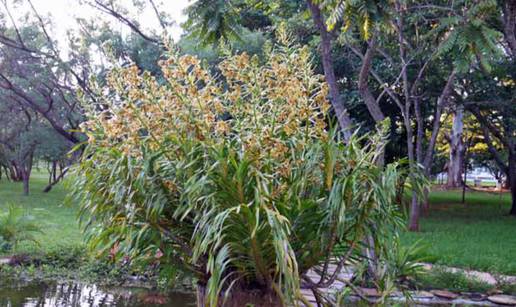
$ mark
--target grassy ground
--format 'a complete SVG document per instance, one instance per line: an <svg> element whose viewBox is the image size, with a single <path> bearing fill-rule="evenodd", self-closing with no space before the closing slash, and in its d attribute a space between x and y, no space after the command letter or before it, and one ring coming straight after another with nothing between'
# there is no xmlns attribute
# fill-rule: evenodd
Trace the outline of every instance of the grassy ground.
<svg viewBox="0 0 516 307"><path fill-rule="evenodd" d="M430 195L431 207L428 215L421 219L421 233L402 233L402 241L408 244L417 240L421 239L429 246L427 253L434 258L436 263L487 271L516 275L516 218L507 216L510 203L510 197L507 193L502 196L480 192L467 192L466 205L460 204L461 196L460 191L443 192L437 191ZM41 222L43 233L37 235L40 246L29 243L19 245L17 252L28 253L40 252L45 253L58 251L83 246L81 234L76 221L76 209L62 204L66 193L62 185L58 185L49 193L41 192L46 183L46 174L36 173L31 180L31 196L22 196L22 185L18 183L11 183L4 180L0 181L0 213L5 211L10 203L25 207L31 215Z"/></svg>
<svg viewBox="0 0 516 307"><path fill-rule="evenodd" d="M19 245L16 252L22 253L47 252L74 247L78 247L83 244L82 237L76 221L76 209L64 205L65 191L61 184L57 185L48 193L43 193L42 190L46 186L47 180L46 174L36 172L31 179L30 196L22 196L22 183L7 182L4 178L0 182L0 213L5 212L10 204L21 206L26 209L29 214L36 218L40 222L43 232L37 236L40 246L35 245L31 243L23 243Z"/></svg>
<svg viewBox="0 0 516 307"><path fill-rule="evenodd" d="M11 254L22 254L29 257L16 257L22 262L22 266L0 266L0 280L11 278L15 280L25 279L52 280L73 280L108 285L117 285L130 280L129 276L146 274L148 278L148 285L157 286L157 276L155 271L145 270L144 272L139 268L131 268L117 263L113 263L104 258L95 258L87 252L77 221L77 208L67 206L63 204L66 194L64 187L60 184L56 186L48 193L41 192L46 185L47 178L45 173L35 173L31 180L30 196L22 196L22 184L9 182L4 180L0 181L0 214L6 212L10 204L21 206L40 222L43 232L37 235L38 245L31 243L20 244Z"/></svg>
<svg viewBox="0 0 516 307"><path fill-rule="evenodd" d="M429 247L427 252L434 258L436 263L485 271L516 275L516 218L506 215L510 208L510 194L497 195L481 192L466 192L466 204L461 204L461 191L437 191L430 194L430 209L427 215L421 219L421 233L403 233L402 240L407 243L422 239Z"/></svg>

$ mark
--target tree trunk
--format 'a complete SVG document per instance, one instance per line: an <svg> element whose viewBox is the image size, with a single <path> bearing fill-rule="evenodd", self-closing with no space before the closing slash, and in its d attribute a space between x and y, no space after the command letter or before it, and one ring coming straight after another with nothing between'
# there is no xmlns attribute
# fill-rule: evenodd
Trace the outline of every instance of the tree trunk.
<svg viewBox="0 0 516 307"><path fill-rule="evenodd" d="M409 227L409 231L419 231L419 227L420 205L418 197L416 191L412 191L411 203L410 204ZM409 159L409 164L411 171L416 167L417 163L414 147L413 140L413 133L410 121L407 116L404 116L404 120L407 134L407 152ZM410 176L410 180L415 180L414 176L411 172Z"/></svg>
<svg viewBox="0 0 516 307"><path fill-rule="evenodd" d="M450 144L450 159L448 165L447 188L457 188L462 186L462 175L463 171L464 159L465 148L463 140L463 120L464 110L463 106L458 105L454 113L451 137Z"/></svg>
<svg viewBox="0 0 516 307"><path fill-rule="evenodd" d="M415 191L413 191L412 194L411 202L410 207L409 230L410 231L415 231L413 232L419 231L419 216L420 206L419 201L417 195Z"/></svg>
<svg viewBox="0 0 516 307"><path fill-rule="evenodd" d="M505 0L502 5L503 15L502 24L503 22L503 31L508 47L513 59L516 59L516 1L512 0Z"/></svg>
<svg viewBox="0 0 516 307"><path fill-rule="evenodd" d="M23 193L25 196L29 195L29 179L30 177L27 172L24 171L23 174Z"/></svg>
<svg viewBox="0 0 516 307"><path fill-rule="evenodd" d="M13 161L11 166L10 169L10 174L11 180L15 182L19 182L23 180L22 172L21 169L16 162Z"/></svg>
<svg viewBox="0 0 516 307"><path fill-rule="evenodd" d="M375 50L375 39L374 37L369 40L369 46L363 58L362 66L359 74L358 87L359 92L371 116L376 123L380 122L386 118L371 91L368 84L368 78L371 68Z"/></svg>
<svg viewBox="0 0 516 307"><path fill-rule="evenodd" d="M23 165L20 170L21 180L23 184L23 195L27 196L28 194L29 196L29 183L31 170L28 166L24 165Z"/></svg>
<svg viewBox="0 0 516 307"><path fill-rule="evenodd" d="M510 190L510 183L508 179L504 180L506 181L503 181L502 185L502 189Z"/></svg>
<svg viewBox="0 0 516 307"><path fill-rule="evenodd" d="M50 180L50 182L55 181L56 181L57 165L57 161L53 161L52 164L52 180Z"/></svg>
<svg viewBox="0 0 516 307"><path fill-rule="evenodd" d="M66 173L68 172L69 168L68 166L67 168L61 169L59 176L55 177L55 175L53 179L43 190L43 192L46 193L50 192L54 185L56 185L59 181L63 179Z"/></svg>
<svg viewBox="0 0 516 307"><path fill-rule="evenodd" d="M23 160L20 164L19 171L21 179L23 183L23 193L25 196L29 195L29 185L30 177L33 165L33 160L34 148L36 147L32 147L30 151L26 154Z"/></svg>
<svg viewBox="0 0 516 307"><path fill-rule="evenodd" d="M283 306L279 297L274 292L256 289L252 290L248 289L233 289L230 294L226 299L222 293L218 300L217 306L232 307L252 306L257 307L281 307ZM210 305L206 295L206 286L197 284L197 307L205 307Z"/></svg>
<svg viewBox="0 0 516 307"><path fill-rule="evenodd" d="M516 216L516 150L509 150L508 165L509 163L507 178L508 176L507 181L509 182L512 200L512 206L510 211L510 215L515 216Z"/></svg>
<svg viewBox="0 0 516 307"><path fill-rule="evenodd" d="M351 136L351 120L340 96L331 53L332 38L328 32L319 7L310 0L307 0L307 4L312 14L312 18L316 27L319 31L321 40L320 45L320 53L322 61L325 78L329 87L331 104L337 118L339 126L344 137L347 141Z"/></svg>

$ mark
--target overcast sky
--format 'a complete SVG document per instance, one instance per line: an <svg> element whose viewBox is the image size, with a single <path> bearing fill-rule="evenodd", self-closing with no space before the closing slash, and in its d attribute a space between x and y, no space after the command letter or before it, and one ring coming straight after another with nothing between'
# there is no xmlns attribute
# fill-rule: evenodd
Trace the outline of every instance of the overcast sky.
<svg viewBox="0 0 516 307"><path fill-rule="evenodd" d="M52 36L60 40L65 37L66 30L76 28L75 17L89 18L96 16L101 16L105 20L112 20L114 27L125 32L128 31L127 27L122 25L109 16L87 5L79 3L79 0L32 0L34 5L40 14L46 16L51 15L54 25L52 32ZM177 24L168 31L176 41L181 36L181 29L179 25L185 18L183 11L188 4L192 2L191 0L156 0L155 3L161 8L169 14ZM143 27L147 29L160 29L158 21L154 13L150 8L139 14L137 14L132 4L132 0L120 0L126 8L133 9L131 13L138 17L138 20ZM12 13L18 17L20 17L29 12L29 8L26 3L21 5L13 5L12 1L8 1Z"/></svg>

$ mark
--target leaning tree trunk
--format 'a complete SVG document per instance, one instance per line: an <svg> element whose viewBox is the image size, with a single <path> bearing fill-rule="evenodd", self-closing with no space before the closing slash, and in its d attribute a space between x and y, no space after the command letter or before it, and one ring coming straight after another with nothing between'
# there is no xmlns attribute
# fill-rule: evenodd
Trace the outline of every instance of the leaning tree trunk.
<svg viewBox="0 0 516 307"><path fill-rule="evenodd" d="M225 299L223 294L220 295L217 306L232 307L250 306L259 307L281 307L283 306L280 299L272 290L268 291L255 289L256 290L242 289L233 289L228 297ZM197 287L197 307L204 307L209 306L209 302L207 298L206 287L207 286L198 284Z"/></svg>
<svg viewBox="0 0 516 307"><path fill-rule="evenodd" d="M351 132L350 130L352 122L341 98L335 73L333 61L331 53L332 45L332 38L328 31L321 11L317 4L314 3L313 0L307 0L307 5L311 12L312 18L316 27L319 32L321 41L320 44L320 54L323 66L324 75L329 88L330 96L330 101L342 133L346 141L351 137Z"/></svg>
<svg viewBox="0 0 516 307"><path fill-rule="evenodd" d="M23 190L23 195L27 196L28 195L29 195L30 188L29 187L30 174L27 170L23 170L22 172Z"/></svg>
<svg viewBox="0 0 516 307"><path fill-rule="evenodd" d="M61 168L60 174L56 177L55 175L53 181L49 182L49 183L43 190L44 193L46 193L50 192L54 185L55 185L64 178L65 174L68 172L69 168L70 167L65 167L67 168Z"/></svg>
<svg viewBox="0 0 516 307"><path fill-rule="evenodd" d="M448 165L447 188L457 188L462 186L462 175L463 171L464 159L465 148L463 140L463 120L464 110L463 106L459 105L456 108L453 119L452 132L450 138L450 159Z"/></svg>

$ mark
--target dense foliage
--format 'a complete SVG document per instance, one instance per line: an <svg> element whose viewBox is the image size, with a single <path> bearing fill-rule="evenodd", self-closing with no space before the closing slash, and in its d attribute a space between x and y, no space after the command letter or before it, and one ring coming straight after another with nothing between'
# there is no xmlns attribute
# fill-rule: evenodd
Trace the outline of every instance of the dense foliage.
<svg viewBox="0 0 516 307"><path fill-rule="evenodd" d="M218 305L222 297L236 306L254 302L258 305L293 304L302 298L299 292L301 285L315 292L332 284L337 277L328 268L333 261L338 272L346 261L359 261L353 282L375 283L382 291L408 281L401 277L418 271L411 254L419 247L404 248L394 235L402 220L393 199L402 200L404 181L413 184L408 229L418 232L421 207L428 209L428 191L417 184L448 169L448 188L466 187L462 175L471 165L489 167L512 193L512 215L516 215L516 151L515 116L516 2L510 0L396 1L345 0L196 0L185 11L184 34L173 48L166 48L172 23L163 3L144 1L87 0L77 3L99 13L75 20L77 28L67 32L66 38L54 39L52 17L41 15L30 0L3 1L0 13L0 177L23 182L26 195L34 163L47 161L50 175L46 192L62 179L76 159L84 153L75 177L74 194L81 204L81 216L91 245L124 265L140 261L162 269L164 276L192 275L199 283L199 305ZM309 48L292 44L281 29L277 38L273 31L285 26ZM139 21L150 9L161 29L149 28L149 20ZM0 234L0 247L9 247L16 236ZM73 145L79 144L75 155L65 155ZM17 9L29 11L18 19ZM131 30L116 29L112 21ZM401 169L399 157L408 158ZM14 218L8 225L19 226Z"/></svg>
<svg viewBox="0 0 516 307"><path fill-rule="evenodd" d="M326 115L328 107L326 86L321 76L313 74L308 48L294 45L280 31L281 46L268 47L263 62L244 53L227 57L218 65L222 75L214 77L192 56L179 57L173 52L160 64L167 83L159 83L149 74L134 67L115 70L110 78L109 96L89 113L89 120L83 127L89 141L73 187L82 209L82 219L86 226L90 245L120 257L160 263L171 272L191 274L197 279L201 289L206 288L206 305L216 306L222 294L229 300L244 292L274 303L293 303L303 297L299 293L301 281L314 290L333 282L335 277L326 270L330 260L336 261L340 271L345 261L361 258L362 241L368 236L380 255L385 248L385 241L402 221L394 201L401 174L397 163L379 167L376 162L385 145L382 136L370 135L368 139L354 137L345 145L329 126ZM323 262L321 280L311 280L306 273Z"/></svg>

